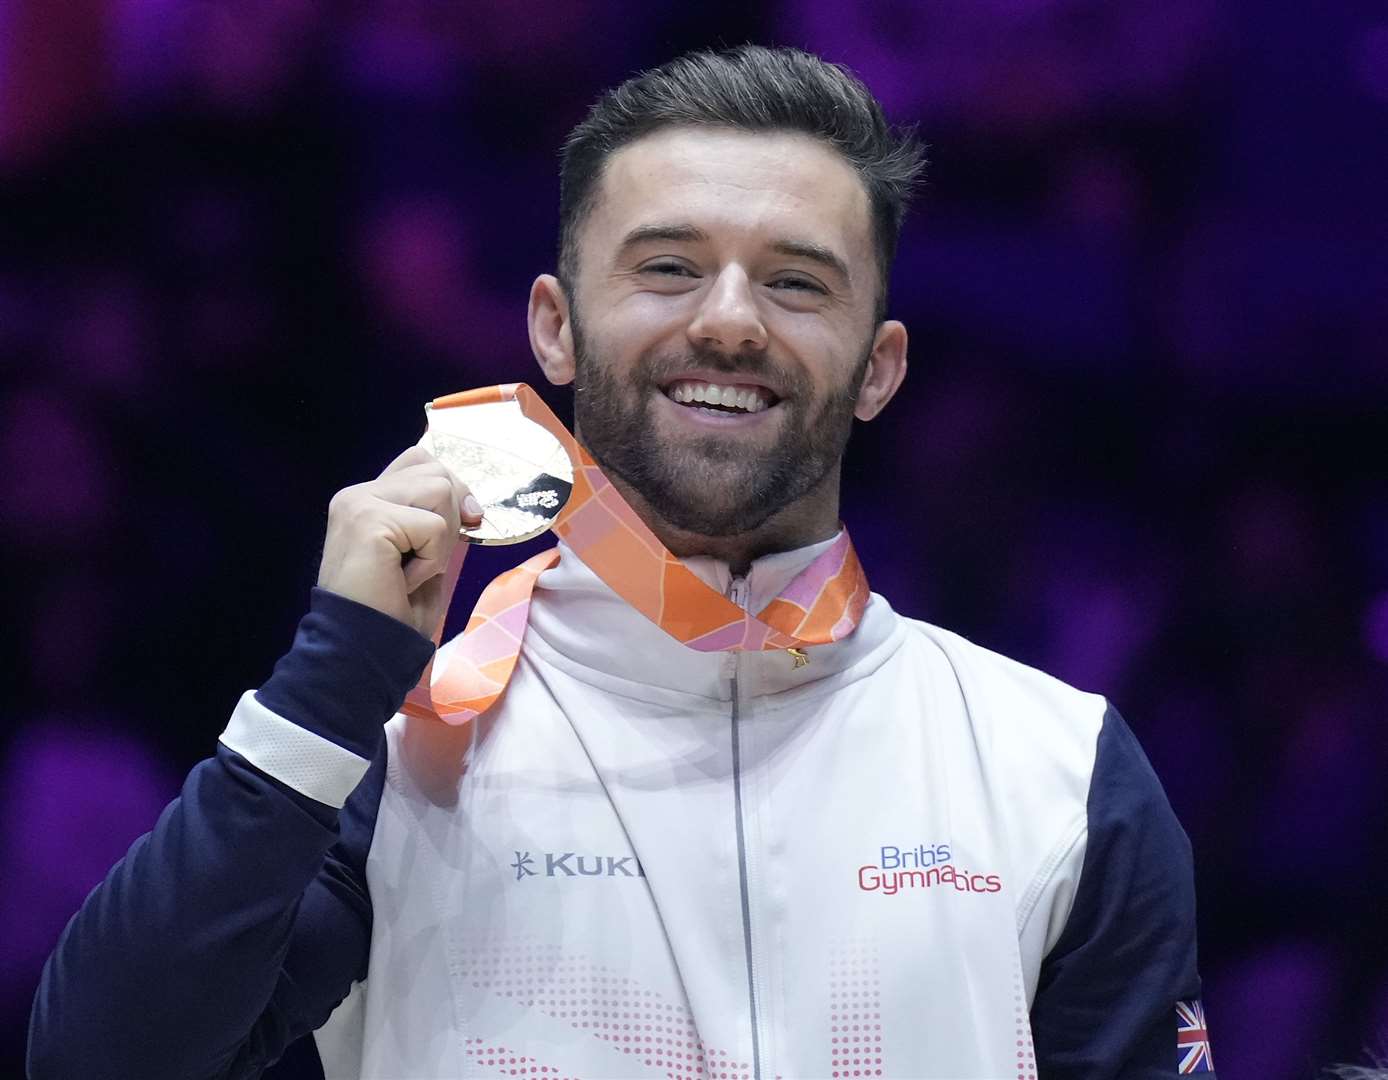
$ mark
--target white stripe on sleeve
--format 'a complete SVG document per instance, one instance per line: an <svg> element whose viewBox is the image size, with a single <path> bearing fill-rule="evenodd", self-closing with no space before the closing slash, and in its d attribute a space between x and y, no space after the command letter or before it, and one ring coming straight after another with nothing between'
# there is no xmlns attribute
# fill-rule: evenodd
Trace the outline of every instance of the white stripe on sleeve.
<svg viewBox="0 0 1388 1080"><path fill-rule="evenodd" d="M247 691L240 699L219 741L243 757L258 769L304 795L330 806L341 808L367 771L370 764L368 760L282 717L264 706L255 698L254 691Z"/></svg>

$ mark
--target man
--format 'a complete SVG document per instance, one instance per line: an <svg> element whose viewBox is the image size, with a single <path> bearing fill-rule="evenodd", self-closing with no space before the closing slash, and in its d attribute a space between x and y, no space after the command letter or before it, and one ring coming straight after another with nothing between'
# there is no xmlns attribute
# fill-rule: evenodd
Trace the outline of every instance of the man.
<svg viewBox="0 0 1388 1080"><path fill-rule="evenodd" d="M890 402L906 371L907 330L885 316L887 275L921 150L889 130L875 101L853 77L802 52L748 48L687 56L608 92L564 148L559 275L537 278L528 309L532 349L550 382L575 384L576 435L611 486L598 497L640 542L615 566L576 525L535 584L514 666L497 701L462 727L395 713L430 658L458 527L478 522L479 506L448 471L417 447L332 501L319 585L293 646L263 688L241 699L214 757L193 769L181 796L84 905L55 949L34 1007L31 1076L252 1077L312 1030L330 1078L495 1075L790 1077L1155 1077L1210 1069L1197 980L1190 848L1133 736L1106 702L894 612L867 589L838 516L839 462L853 418L870 421ZM630 583L653 566L678 581L654 612L641 608ZM719 605L735 614L741 648L688 629Z"/></svg>

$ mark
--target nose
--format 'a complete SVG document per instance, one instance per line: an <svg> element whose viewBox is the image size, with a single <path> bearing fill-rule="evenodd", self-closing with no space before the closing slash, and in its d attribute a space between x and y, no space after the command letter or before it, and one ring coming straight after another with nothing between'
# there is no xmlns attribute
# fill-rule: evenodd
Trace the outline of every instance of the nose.
<svg viewBox="0 0 1388 1080"><path fill-rule="evenodd" d="M731 265L721 270L711 285L687 331L690 341L699 347L716 347L733 354L747 348L760 351L767 346L767 333L747 274L739 266Z"/></svg>

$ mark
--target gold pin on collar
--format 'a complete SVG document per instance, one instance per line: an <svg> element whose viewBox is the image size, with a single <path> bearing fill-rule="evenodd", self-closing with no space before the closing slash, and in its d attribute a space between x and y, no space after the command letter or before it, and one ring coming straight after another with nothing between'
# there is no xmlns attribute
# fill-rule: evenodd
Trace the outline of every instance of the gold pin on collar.
<svg viewBox="0 0 1388 1080"><path fill-rule="evenodd" d="M792 647L787 649L787 651L793 659L793 666L792 670L796 670L808 665L809 661L808 655L801 649Z"/></svg>

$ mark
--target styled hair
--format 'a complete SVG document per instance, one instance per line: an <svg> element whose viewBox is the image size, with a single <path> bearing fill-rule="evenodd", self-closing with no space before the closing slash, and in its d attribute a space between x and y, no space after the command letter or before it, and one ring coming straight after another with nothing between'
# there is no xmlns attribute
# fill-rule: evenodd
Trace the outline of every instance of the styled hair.
<svg viewBox="0 0 1388 1080"><path fill-rule="evenodd" d="M816 138L835 148L860 176L869 199L879 280L876 321L885 316L887 285L907 204L925 169L925 148L912 129L892 129L880 105L863 83L845 68L798 49L745 45L730 49L693 52L631 78L604 93L566 139L561 153L559 279L572 296L578 262L577 233L596 202L606 159L626 145L659 129L678 126L722 127L752 132L795 132Z"/></svg>

